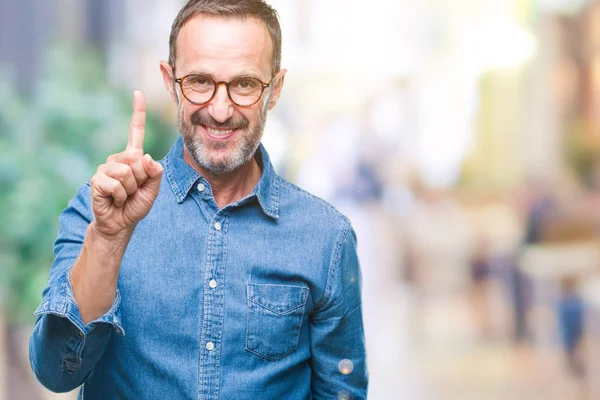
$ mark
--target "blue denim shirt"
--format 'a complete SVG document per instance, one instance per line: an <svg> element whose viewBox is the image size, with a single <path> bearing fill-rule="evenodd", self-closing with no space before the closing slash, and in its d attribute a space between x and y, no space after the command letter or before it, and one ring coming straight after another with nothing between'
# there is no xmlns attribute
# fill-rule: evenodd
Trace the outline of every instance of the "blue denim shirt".
<svg viewBox="0 0 600 400"><path fill-rule="evenodd" d="M348 220L330 205L277 176L263 147L257 152L263 168L261 179L251 194L239 201L219 209L214 199L210 184L184 161L180 137L162 163L164 170L159 196L149 214L137 226L122 260L116 297L111 309L97 320L83 324L69 281L69 272L81 250L87 227L93 217L89 184L83 184L60 217L60 228L54 249L55 258L41 304L35 313L38 317L30 341L30 360L34 373L42 384L54 391L69 391L81 385L80 399L309 399L366 398L367 377L360 291L361 279L354 232Z"/></svg>

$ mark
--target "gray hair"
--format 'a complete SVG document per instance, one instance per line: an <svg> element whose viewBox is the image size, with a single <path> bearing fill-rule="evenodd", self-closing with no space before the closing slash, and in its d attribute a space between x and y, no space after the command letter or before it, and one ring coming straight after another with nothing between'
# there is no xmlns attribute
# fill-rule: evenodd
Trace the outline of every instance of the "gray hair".
<svg viewBox="0 0 600 400"><path fill-rule="evenodd" d="M280 70L281 64L281 49L282 35L277 12L269 5L262 0L189 0L180 11L174 21L171 30L169 42L169 63L175 70L176 54L176 44L179 33L181 29L190 19L199 14L203 14L209 16L225 18L255 18L265 23L269 33L273 45L272 60L272 75L276 74Z"/></svg>

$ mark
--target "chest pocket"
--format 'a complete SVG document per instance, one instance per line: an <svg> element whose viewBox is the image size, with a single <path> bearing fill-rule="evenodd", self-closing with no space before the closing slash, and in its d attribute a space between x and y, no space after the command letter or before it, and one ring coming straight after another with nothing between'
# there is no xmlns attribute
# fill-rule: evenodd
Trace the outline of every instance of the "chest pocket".
<svg viewBox="0 0 600 400"><path fill-rule="evenodd" d="M249 283L247 287L248 306L247 319L246 350L263 358L270 361L276 361L285 357L294 352L298 346L299 336L309 292L308 287L298 286L267 284L257 284Z"/></svg>

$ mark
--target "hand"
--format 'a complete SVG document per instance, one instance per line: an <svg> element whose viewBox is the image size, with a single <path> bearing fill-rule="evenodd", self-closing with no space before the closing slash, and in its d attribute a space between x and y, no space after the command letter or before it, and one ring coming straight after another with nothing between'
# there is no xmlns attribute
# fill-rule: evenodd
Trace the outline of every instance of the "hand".
<svg viewBox="0 0 600 400"><path fill-rule="evenodd" d="M105 237L113 237L122 234L131 234L138 222L142 220L148 213L158 195L163 169L159 162L154 161L149 154L144 154L143 149L146 115L146 106L144 96L141 91L134 91L133 113L129 129L128 145L123 152L109 156L105 164L100 165L90 182L92 197L92 207L95 217L96 230Z"/></svg>

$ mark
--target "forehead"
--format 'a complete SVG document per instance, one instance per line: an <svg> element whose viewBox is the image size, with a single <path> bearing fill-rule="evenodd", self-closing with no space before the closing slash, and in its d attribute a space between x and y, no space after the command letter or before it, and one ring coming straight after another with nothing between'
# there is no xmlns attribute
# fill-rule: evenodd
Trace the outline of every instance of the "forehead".
<svg viewBox="0 0 600 400"><path fill-rule="evenodd" d="M177 42L177 55L176 68L184 73L197 72L209 73L224 79L231 77L223 75L234 75L248 73L267 75L271 68L272 43L266 25L257 18L225 18L209 16L200 14L188 20L181 30Z"/></svg>

